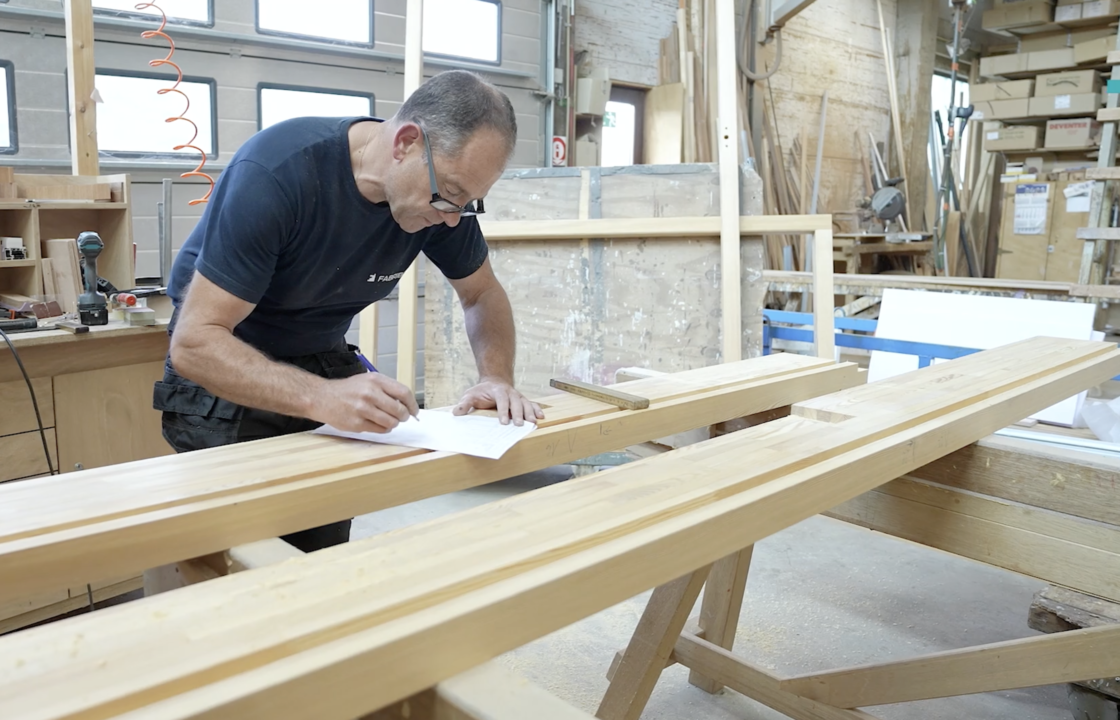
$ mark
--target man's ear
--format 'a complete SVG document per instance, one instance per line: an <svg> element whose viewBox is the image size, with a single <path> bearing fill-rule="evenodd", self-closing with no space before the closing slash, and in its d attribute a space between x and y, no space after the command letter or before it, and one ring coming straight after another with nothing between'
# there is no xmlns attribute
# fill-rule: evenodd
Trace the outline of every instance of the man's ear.
<svg viewBox="0 0 1120 720"><path fill-rule="evenodd" d="M393 137L393 159L398 162L403 161L416 145L422 142L421 131L419 127L416 123L407 122L401 124L395 131Z"/></svg>

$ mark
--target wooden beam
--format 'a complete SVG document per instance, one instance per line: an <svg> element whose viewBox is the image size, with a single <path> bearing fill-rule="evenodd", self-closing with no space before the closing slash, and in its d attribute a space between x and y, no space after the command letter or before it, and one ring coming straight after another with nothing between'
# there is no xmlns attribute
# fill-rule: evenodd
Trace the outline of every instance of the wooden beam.
<svg viewBox="0 0 1120 720"><path fill-rule="evenodd" d="M843 294L872 295L881 295L884 288L896 288L955 292L964 291L985 294L992 294L1047 299L1065 299L1073 297L1096 299L1115 299L1118 295L1116 286L1084 285L1060 282L1034 281L1024 281L988 278L965 278L886 275L849 274L842 273L834 276L835 292ZM812 289L813 275L806 272L763 270L763 280L774 291L799 292Z"/></svg>
<svg viewBox="0 0 1120 720"><path fill-rule="evenodd" d="M1110 227L1086 227L1082 228L1078 228L1076 234L1077 239L1086 240L1104 240L1111 241L1120 240L1120 228Z"/></svg>
<svg viewBox="0 0 1120 720"><path fill-rule="evenodd" d="M1086 180L1120 180L1120 167L1111 166L1109 167L1093 167L1084 169Z"/></svg>
<svg viewBox="0 0 1120 720"><path fill-rule="evenodd" d="M655 589L624 653L596 714L600 720L638 720L642 713L692 609L709 574L710 566L706 566Z"/></svg>
<svg viewBox="0 0 1120 720"><path fill-rule="evenodd" d="M413 261L398 284L397 361L396 380L416 392L417 336L418 311L420 306L417 262ZM423 13L423 0L407 0L406 9L404 87L403 96L405 100L422 84L423 70L422 31Z"/></svg>
<svg viewBox="0 0 1120 720"><path fill-rule="evenodd" d="M0 657L19 657L24 664L7 670L0 703L13 717L46 719L75 716L88 709L162 719L280 717L313 696L317 720L347 720L396 701L649 588L681 576L893 478L1119 372L1120 352L1112 344L1039 338L962 358L795 406L791 416L646 460L337 548L300 562L222 578L115 610L112 625L85 617L0 640ZM199 632L219 608L222 631ZM84 650L75 657L56 648L72 646L78 636ZM237 517L242 522L254 513L248 508ZM4 583L18 574L2 572Z"/></svg>
<svg viewBox="0 0 1120 720"><path fill-rule="evenodd" d="M1120 600L1120 529L1047 511L906 478L901 478L832 509L826 514L845 521L959 555L1109 599Z"/></svg>
<svg viewBox="0 0 1120 720"><path fill-rule="evenodd" d="M651 407L640 411L619 410L576 396L545 398L547 419L498 461L346 440L305 433L218 448L204 453L179 455L0 486L0 601L107 577L121 576L419 499L467 488L783 405L852 386L861 381L854 365L838 366L805 356L775 355L614 386L650 398ZM70 498L62 507L57 498Z"/></svg>
<svg viewBox="0 0 1120 720"><path fill-rule="evenodd" d="M813 285L814 347L816 356L823 359L835 360L834 298L832 252L833 236L831 228L819 230L813 234L814 256Z"/></svg>
<svg viewBox="0 0 1120 720"><path fill-rule="evenodd" d="M720 216L722 343L722 362L741 360L743 342L741 269L739 221L740 211L738 95L737 79L739 72L736 56L738 43L734 0L713 0L715 7L716 61L718 116L714 119L718 129L717 138L720 186Z"/></svg>
<svg viewBox="0 0 1120 720"><path fill-rule="evenodd" d="M99 153L96 126L94 34L92 0L64 0L64 8L67 43L67 67L72 169L74 175L99 175Z"/></svg>
<svg viewBox="0 0 1120 720"><path fill-rule="evenodd" d="M861 707L1070 682L1120 675L1120 653L1116 649L1120 639L1120 624L1015 640L932 654L906 660L843 669L787 679L778 684L781 689L821 702L844 708Z"/></svg>
<svg viewBox="0 0 1120 720"><path fill-rule="evenodd" d="M715 217L675 217L671 218L658 218L522 221L480 222L481 228L487 240L491 242L526 240L577 240L589 237L624 238L707 237L720 236L722 219ZM831 215L776 215L772 216L740 216L739 229L741 235L759 235L809 233L832 228Z"/></svg>
<svg viewBox="0 0 1120 720"><path fill-rule="evenodd" d="M820 703L797 695L782 689L779 684L781 679L770 671L743 659L723 648L689 633L682 633L675 646L672 659L742 694L766 705L796 720L875 720L874 716L859 710L842 709Z"/></svg>
<svg viewBox="0 0 1120 720"><path fill-rule="evenodd" d="M1101 454L1054 446L1044 446L1032 441L998 436L990 436L909 473L913 478L1007 500L1120 527L1120 507L1115 502L1114 482L1120 471L1120 461Z"/></svg>

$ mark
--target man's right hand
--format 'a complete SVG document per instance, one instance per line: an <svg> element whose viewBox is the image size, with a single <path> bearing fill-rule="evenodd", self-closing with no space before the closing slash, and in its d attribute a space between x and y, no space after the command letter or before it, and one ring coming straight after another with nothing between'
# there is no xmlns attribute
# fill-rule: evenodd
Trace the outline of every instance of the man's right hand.
<svg viewBox="0 0 1120 720"><path fill-rule="evenodd" d="M314 420L328 424L337 429L349 432L363 432L386 433L417 414L419 410L414 394L407 386L379 373L364 373L347 378L325 381L315 404Z"/></svg>

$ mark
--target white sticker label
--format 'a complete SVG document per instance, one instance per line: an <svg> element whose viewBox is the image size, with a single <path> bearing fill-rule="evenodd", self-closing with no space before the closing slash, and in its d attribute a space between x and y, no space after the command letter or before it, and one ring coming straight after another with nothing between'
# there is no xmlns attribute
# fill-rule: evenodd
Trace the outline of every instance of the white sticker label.
<svg viewBox="0 0 1120 720"><path fill-rule="evenodd" d="M1060 95L1054 97L1054 109L1069 109L1071 106L1071 95Z"/></svg>
<svg viewBox="0 0 1120 720"><path fill-rule="evenodd" d="M993 141L998 140L1000 135L998 131L992 131L987 133L986 138Z"/></svg>
<svg viewBox="0 0 1120 720"><path fill-rule="evenodd" d="M971 117L974 120L980 121L984 120L984 113L981 111L974 111Z"/></svg>

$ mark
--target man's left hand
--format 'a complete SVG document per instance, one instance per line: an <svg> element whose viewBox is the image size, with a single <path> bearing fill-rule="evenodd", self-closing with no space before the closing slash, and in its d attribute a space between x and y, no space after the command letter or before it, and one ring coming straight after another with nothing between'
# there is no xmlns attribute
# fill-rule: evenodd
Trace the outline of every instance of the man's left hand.
<svg viewBox="0 0 1120 720"><path fill-rule="evenodd" d="M513 421L515 425L520 426L527 420L533 422L544 418L544 413L538 404L525 397L508 382L494 379L483 379L480 383L468 390L459 403L452 410L453 415L464 415L476 409L495 409L499 420L503 425Z"/></svg>

